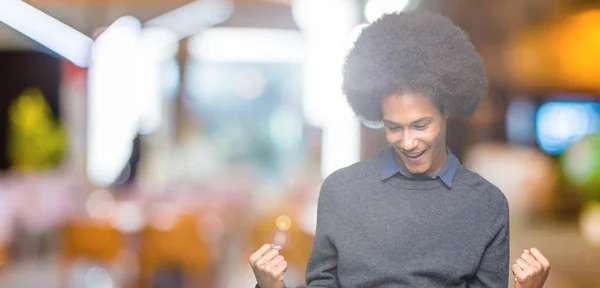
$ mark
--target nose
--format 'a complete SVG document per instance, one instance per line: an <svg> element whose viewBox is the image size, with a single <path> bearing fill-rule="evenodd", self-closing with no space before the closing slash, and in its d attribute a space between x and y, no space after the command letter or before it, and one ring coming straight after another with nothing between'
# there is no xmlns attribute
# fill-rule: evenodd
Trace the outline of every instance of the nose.
<svg viewBox="0 0 600 288"><path fill-rule="evenodd" d="M405 151L412 151L417 148L418 142L416 138L411 135L410 131L405 131L410 129L406 129L403 134L404 134L400 144L401 144L401 148Z"/></svg>

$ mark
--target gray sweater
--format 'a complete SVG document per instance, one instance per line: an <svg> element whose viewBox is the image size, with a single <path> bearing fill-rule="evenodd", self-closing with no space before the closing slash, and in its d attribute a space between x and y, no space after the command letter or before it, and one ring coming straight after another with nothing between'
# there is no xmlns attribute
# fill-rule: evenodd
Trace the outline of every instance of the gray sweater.
<svg viewBox="0 0 600 288"><path fill-rule="evenodd" d="M306 272L306 287L508 287L509 270L509 235L508 204L505 196L499 189L478 175L459 164L454 176L452 188L445 186L439 179L413 180L403 177L392 177L384 181L381 180L382 153L372 159L363 161L333 173L323 183L319 199L316 237Z"/></svg>
<svg viewBox="0 0 600 288"><path fill-rule="evenodd" d="M381 153L377 156L337 171L324 180L319 197L317 228L314 244L306 272L306 285L299 287L341 287L348 288L395 287L413 287L417 288L434 287L508 287L509 267L509 225L508 204L505 196L500 190L477 174L456 163L456 170L450 188L438 178L414 180L399 175L382 180L382 158L385 153Z"/></svg>

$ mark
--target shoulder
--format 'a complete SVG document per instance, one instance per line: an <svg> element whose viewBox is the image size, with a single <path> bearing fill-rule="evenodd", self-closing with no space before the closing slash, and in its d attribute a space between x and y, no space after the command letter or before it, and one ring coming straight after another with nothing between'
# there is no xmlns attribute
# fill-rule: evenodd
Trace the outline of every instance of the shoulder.
<svg viewBox="0 0 600 288"><path fill-rule="evenodd" d="M319 195L319 206L322 211L332 211L344 206L346 204L354 202L355 197L351 197L358 195L356 191L363 191L365 186L368 186L377 174L377 171L381 171L381 168L377 169L377 158L373 158L361 161L337 170L326 177L322 184Z"/></svg>
<svg viewBox="0 0 600 288"><path fill-rule="evenodd" d="M381 154L378 154L377 156L364 160L355 163L351 165L337 170L325 178L323 185L330 186L342 186L350 184L373 177L377 176L381 171Z"/></svg>
<svg viewBox="0 0 600 288"><path fill-rule="evenodd" d="M335 191L343 191L347 192L358 186L371 181L380 175L381 171L381 152L374 157L360 161L346 167L337 170L326 177L322 184L321 190L321 194L333 195L338 193Z"/></svg>
<svg viewBox="0 0 600 288"><path fill-rule="evenodd" d="M467 187L468 188L479 196L483 198L489 209L502 213L508 214L508 201L505 194L496 186L477 173L470 170L464 166L460 165L457 170L456 182Z"/></svg>

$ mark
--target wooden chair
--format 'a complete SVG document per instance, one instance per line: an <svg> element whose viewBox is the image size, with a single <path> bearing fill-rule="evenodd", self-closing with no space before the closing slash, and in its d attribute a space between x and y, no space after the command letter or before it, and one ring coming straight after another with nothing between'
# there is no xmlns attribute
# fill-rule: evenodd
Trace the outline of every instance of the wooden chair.
<svg viewBox="0 0 600 288"><path fill-rule="evenodd" d="M61 287L68 287L67 282L73 263L78 260L84 259L109 266L118 260L125 247L124 242L124 238L121 232L112 226L106 221L68 221L61 231L62 239L61 276Z"/></svg>
<svg viewBox="0 0 600 288"><path fill-rule="evenodd" d="M187 213L177 217L173 226L167 229L159 229L150 225L146 226L141 233L140 238L139 256L140 270L140 276L138 287L151 287L152 279L156 272L163 268L176 268L181 270L185 275L187 287L213 287L212 284L216 279L212 273L214 269L209 252L209 247L202 239L200 235L204 232L198 222L198 216L194 213Z"/></svg>

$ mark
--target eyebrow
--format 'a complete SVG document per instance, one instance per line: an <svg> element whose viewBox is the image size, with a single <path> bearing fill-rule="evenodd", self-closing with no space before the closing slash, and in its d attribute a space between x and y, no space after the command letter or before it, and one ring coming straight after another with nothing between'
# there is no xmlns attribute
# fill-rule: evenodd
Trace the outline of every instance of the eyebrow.
<svg viewBox="0 0 600 288"><path fill-rule="evenodd" d="M413 125L426 122L431 122L435 119L432 117L424 117L419 119L418 119L410 123L410 125ZM403 125L386 119L383 119L383 121L386 125L401 126Z"/></svg>

